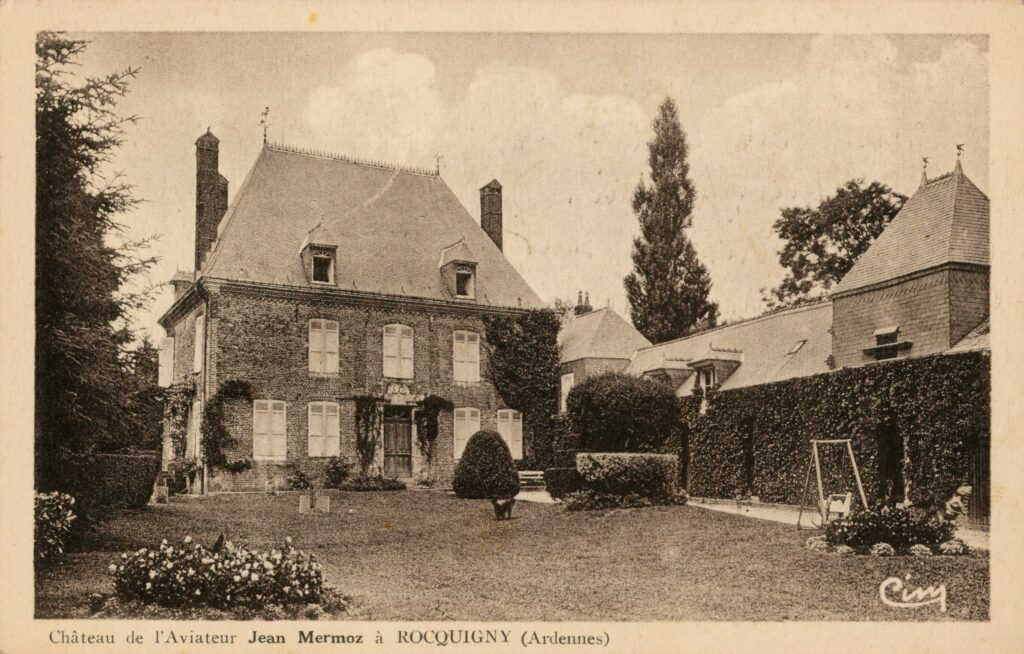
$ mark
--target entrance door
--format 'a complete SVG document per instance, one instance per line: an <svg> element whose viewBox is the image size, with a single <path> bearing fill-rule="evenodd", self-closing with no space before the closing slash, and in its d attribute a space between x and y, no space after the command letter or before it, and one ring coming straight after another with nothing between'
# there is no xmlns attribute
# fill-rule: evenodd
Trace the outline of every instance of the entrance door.
<svg viewBox="0 0 1024 654"><path fill-rule="evenodd" d="M408 478L412 476L412 416L410 407L387 405L384 409L384 474L389 477Z"/></svg>

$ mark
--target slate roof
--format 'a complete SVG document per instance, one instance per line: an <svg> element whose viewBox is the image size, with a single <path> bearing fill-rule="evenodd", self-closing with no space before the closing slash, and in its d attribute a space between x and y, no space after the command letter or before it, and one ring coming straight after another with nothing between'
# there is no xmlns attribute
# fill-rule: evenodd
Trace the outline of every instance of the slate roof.
<svg viewBox="0 0 1024 654"><path fill-rule="evenodd" d="M989 265L989 199L963 172L959 160L954 171L923 183L872 245L858 260L833 291L833 295L894 279L950 262Z"/></svg>
<svg viewBox="0 0 1024 654"><path fill-rule="evenodd" d="M220 224L217 242L201 272L205 277L310 287L299 256L307 237L335 240L338 246L335 274L339 289L440 300L453 299L437 266L445 247L462 239L478 261L476 272L476 304L485 306L535 308L543 303L436 173L363 162L336 156L301 152L285 146L265 145Z"/></svg>
<svg viewBox="0 0 1024 654"><path fill-rule="evenodd" d="M990 350L990 321L987 317L986 319L951 348L950 352L960 352L976 350Z"/></svg>
<svg viewBox="0 0 1024 654"><path fill-rule="evenodd" d="M558 342L560 353L560 361L564 363L584 358L608 358L629 359L638 348L648 347L652 344L626 320L610 308L603 308L574 318L561 329L558 335Z"/></svg>
<svg viewBox="0 0 1024 654"><path fill-rule="evenodd" d="M733 373L722 382L722 389L736 388L806 376L829 371L826 361L831 351L832 342L830 331L832 320L832 302L825 301L811 305L806 305L709 330L687 337L641 349L636 352L625 372L639 374L661 368L677 368L689 361L694 362L711 358L735 360L740 352L742 361ZM803 340L802 346L795 348Z"/></svg>

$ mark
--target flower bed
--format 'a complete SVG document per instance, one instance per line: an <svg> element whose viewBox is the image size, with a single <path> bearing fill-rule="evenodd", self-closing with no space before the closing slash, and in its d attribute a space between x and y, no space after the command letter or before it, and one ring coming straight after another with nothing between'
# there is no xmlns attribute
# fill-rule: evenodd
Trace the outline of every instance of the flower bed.
<svg viewBox="0 0 1024 654"><path fill-rule="evenodd" d="M109 569L115 580L115 593L121 601L136 601L168 607L207 607L224 610L241 607L258 609L271 605L319 603L324 587L320 565L314 557L294 549L289 537L283 549L263 552L226 542L218 552L207 549L186 537L179 546L169 545L165 539L157 549L143 548L132 553L122 554L120 561L110 564Z"/></svg>
<svg viewBox="0 0 1024 654"><path fill-rule="evenodd" d="M338 484L337 489L342 491L359 492L382 491L397 491L406 489L405 483L395 478L385 477L381 475L364 477L358 476L346 479Z"/></svg>
<svg viewBox="0 0 1024 654"><path fill-rule="evenodd" d="M889 508L878 511L864 510L855 512L844 518L838 518L829 523L824 534L808 538L805 544L806 549L819 552L832 552L842 555L858 554L884 557L897 555L928 556L935 554L956 555L968 553L968 547L959 539L953 537L958 525L939 516L929 515L922 512Z"/></svg>

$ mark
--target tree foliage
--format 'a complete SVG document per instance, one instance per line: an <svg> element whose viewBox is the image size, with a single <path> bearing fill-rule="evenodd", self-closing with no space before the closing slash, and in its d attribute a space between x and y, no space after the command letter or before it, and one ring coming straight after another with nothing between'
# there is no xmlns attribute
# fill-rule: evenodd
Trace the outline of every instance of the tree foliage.
<svg viewBox="0 0 1024 654"><path fill-rule="evenodd" d="M580 449L593 452L655 452L661 450L672 436L680 417L680 407L670 387L664 383L617 372L611 372L591 377L571 390L567 399L567 412L573 433L578 434Z"/></svg>
<svg viewBox="0 0 1024 654"><path fill-rule="evenodd" d="M877 181L864 186L862 179L851 179L815 207L791 207L782 209L781 216L772 227L785 244L779 253L779 262L788 272L777 288L762 291L763 298L770 308L792 306L820 298L850 270L859 256L863 254L903 206L907 198Z"/></svg>
<svg viewBox="0 0 1024 654"><path fill-rule="evenodd" d="M711 282L707 269L699 260L695 249L685 232L692 224L695 189L689 177L688 148L685 134L680 125L675 102L667 97L660 106L658 115L652 125L656 136L648 143L651 184L641 180L634 192L631 206L639 221L641 233L634 241L632 256L634 270L624 280L632 320L637 329L654 344L686 335L696 328L716 326L718 318L718 305L708 300Z"/></svg>
<svg viewBox="0 0 1024 654"><path fill-rule="evenodd" d="M548 309L537 309L513 316L490 316L485 321L489 363L487 374L498 393L509 408L519 411L523 414L525 454L530 461L544 467L551 454L552 418L558 411L558 375L559 357L557 339L560 323L555 313Z"/></svg>
<svg viewBox="0 0 1024 654"><path fill-rule="evenodd" d="M112 153L122 144L125 127L135 121L135 116L121 117L114 109L138 71L130 68L98 78L76 78L69 71L87 44L52 33L39 33L36 44L36 451L37 485L42 488L59 486L61 456L69 452L117 448L137 426L138 411L131 404L136 395L125 392L125 382L148 363L138 358L149 354L144 348L132 362L131 345L135 337L126 318L131 311L144 305L150 294L128 292L125 285L154 262L140 254L148 242L127 242L118 218L138 203L119 174L104 178Z"/></svg>

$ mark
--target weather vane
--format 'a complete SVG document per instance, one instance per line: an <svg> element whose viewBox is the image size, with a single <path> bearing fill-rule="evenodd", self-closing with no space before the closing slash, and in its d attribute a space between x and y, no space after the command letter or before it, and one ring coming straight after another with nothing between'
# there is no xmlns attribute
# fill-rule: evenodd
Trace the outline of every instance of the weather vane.
<svg viewBox="0 0 1024 654"><path fill-rule="evenodd" d="M265 146L267 143L267 132L269 124L268 118L269 112L269 107L265 107L265 108L261 114L261 119L260 123L262 127L263 131L263 142Z"/></svg>
<svg viewBox="0 0 1024 654"><path fill-rule="evenodd" d="M923 170L926 172L929 161L929 157L923 157L922 160L923 166Z"/></svg>
<svg viewBox="0 0 1024 654"><path fill-rule="evenodd" d="M443 155L437 154L434 155L435 161L435 170L437 175L441 174L440 173L440 162L443 157Z"/></svg>
<svg viewBox="0 0 1024 654"><path fill-rule="evenodd" d="M964 148L964 144L960 143L962 144L956 144L957 154L957 159L961 159L960 158L963 153Z"/></svg>

